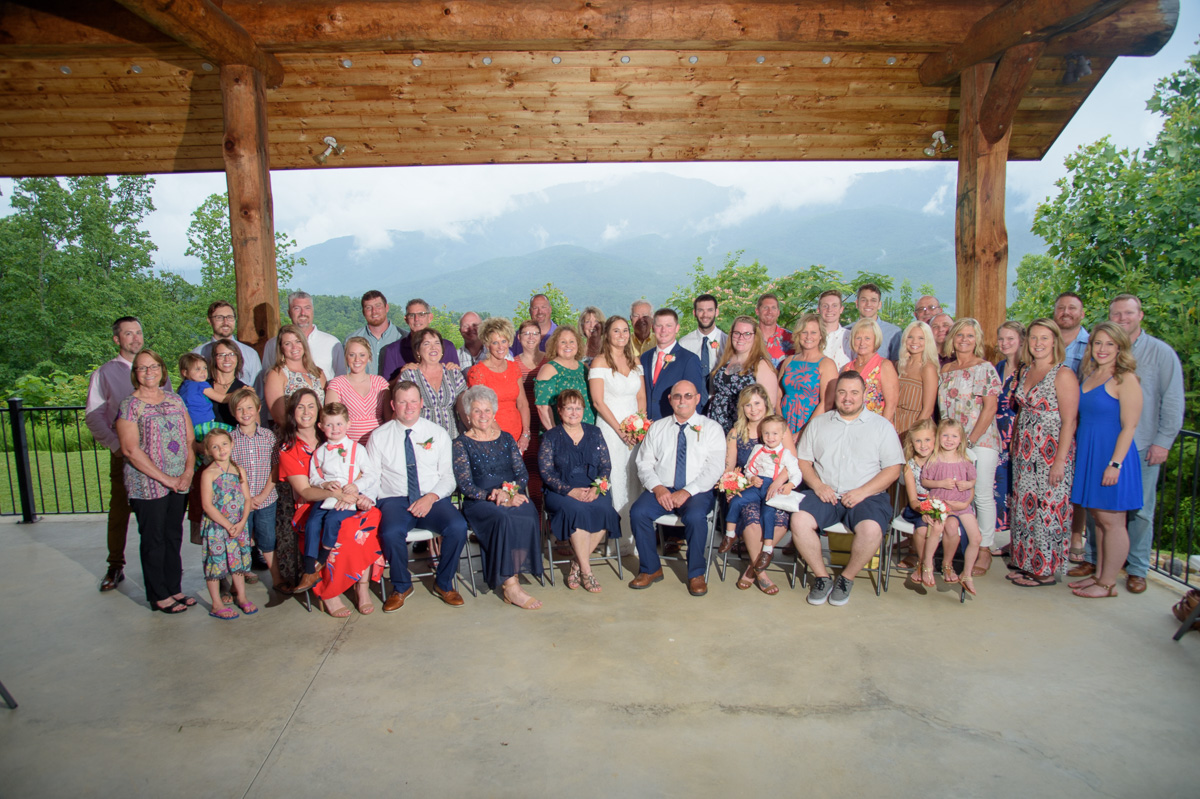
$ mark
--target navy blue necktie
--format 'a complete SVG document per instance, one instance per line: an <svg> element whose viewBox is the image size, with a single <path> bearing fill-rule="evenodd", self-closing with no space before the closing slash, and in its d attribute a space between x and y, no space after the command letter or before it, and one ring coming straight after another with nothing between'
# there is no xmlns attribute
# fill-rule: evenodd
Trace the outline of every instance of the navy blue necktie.
<svg viewBox="0 0 1200 799"><path fill-rule="evenodd" d="M411 437L412 429L406 430L404 446L407 470L407 483L408 499L411 504L416 501L421 497L415 458L415 452Z"/></svg>
<svg viewBox="0 0 1200 799"><path fill-rule="evenodd" d="M674 490L681 490L686 483L686 466L687 446L686 435L687 423L677 423L679 427L677 446L675 470L675 481Z"/></svg>
<svg viewBox="0 0 1200 799"><path fill-rule="evenodd" d="M701 364L701 370L703 375L707 376L710 370L710 363L709 340L707 336L703 336L701 344L701 354L700 358Z"/></svg>

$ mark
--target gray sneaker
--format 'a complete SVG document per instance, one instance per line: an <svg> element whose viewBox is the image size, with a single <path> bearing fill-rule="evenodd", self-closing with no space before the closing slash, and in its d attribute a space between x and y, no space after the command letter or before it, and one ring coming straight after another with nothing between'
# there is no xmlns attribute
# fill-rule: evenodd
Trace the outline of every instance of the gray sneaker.
<svg viewBox="0 0 1200 799"><path fill-rule="evenodd" d="M830 605L837 606L841 606L847 604L853 583L840 574L834 581L832 591L828 599Z"/></svg>
<svg viewBox="0 0 1200 799"><path fill-rule="evenodd" d="M825 604L833 588L833 579L829 577L814 577L812 585L807 598L807 602L812 605L818 605Z"/></svg>

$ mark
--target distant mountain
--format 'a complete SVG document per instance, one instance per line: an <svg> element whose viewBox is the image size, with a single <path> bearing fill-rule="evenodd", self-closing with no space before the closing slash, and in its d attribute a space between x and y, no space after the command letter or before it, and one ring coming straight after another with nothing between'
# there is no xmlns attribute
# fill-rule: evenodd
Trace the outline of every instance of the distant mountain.
<svg viewBox="0 0 1200 799"><path fill-rule="evenodd" d="M313 293L354 295L378 287L397 304L414 295L456 311L471 309L506 315L535 288L552 281L578 305L596 304L607 313L627 312L630 300L643 296L660 302L682 281L698 256L711 266L722 262L726 253L744 249L743 262L759 261L777 276L820 263L848 274L865 269L934 285L944 300L953 299L955 285L953 187L943 187L944 173L937 170L900 169L862 175L836 204L764 211L723 227L717 221L741 200L738 191L699 180L645 173L609 183L574 183L519 197L512 209L466 226L456 238L392 230L390 248L361 252L352 237L336 238L302 250L308 266L296 273L293 284ZM1010 280L1022 254L1045 251L1043 242L1029 231L1032 217L1010 209L1007 220L1010 239Z"/></svg>

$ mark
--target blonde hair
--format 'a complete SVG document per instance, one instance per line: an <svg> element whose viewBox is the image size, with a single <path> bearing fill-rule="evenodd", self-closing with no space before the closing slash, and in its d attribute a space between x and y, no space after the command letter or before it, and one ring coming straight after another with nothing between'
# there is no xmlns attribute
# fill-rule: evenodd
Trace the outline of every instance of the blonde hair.
<svg viewBox="0 0 1200 799"><path fill-rule="evenodd" d="M232 414L236 414L236 410L243 400L250 399L253 401L256 410L261 410L261 401L254 389L248 386L243 386L227 396L226 404Z"/></svg>
<svg viewBox="0 0 1200 799"><path fill-rule="evenodd" d="M297 325L289 324L281 327L276 338L276 359L272 369L282 372L286 364L286 359L282 342L282 335L289 334L295 336L302 346L302 363L306 373L319 378L324 378L324 372L313 361L306 337Z"/></svg>
<svg viewBox="0 0 1200 799"><path fill-rule="evenodd" d="M361 336L354 336L347 339L344 346L344 358L348 369L349 365L349 351L350 345L355 344L363 346L367 350L368 359L373 358L373 350L370 344L366 338Z"/></svg>
<svg viewBox="0 0 1200 799"><path fill-rule="evenodd" d="M854 346L854 340L860 330L869 327L874 337L874 348L877 353L882 345L882 333L880 325L874 320L868 319L860 319L852 325L850 332L850 341L851 351L855 353Z"/></svg>
<svg viewBox="0 0 1200 799"><path fill-rule="evenodd" d="M1034 359L1030 347L1030 339L1034 327L1041 327L1051 332L1054 339L1053 364L1062 364L1065 360L1065 350L1060 329L1056 323L1050 318L1038 318L1029 324L1020 350L1019 357L1022 364L1034 364Z"/></svg>
<svg viewBox="0 0 1200 799"><path fill-rule="evenodd" d="M943 451L940 444L940 438L943 431L948 428L956 428L960 436L959 446L955 449L961 461L967 459L967 434L963 425L955 419L943 419L937 426L935 441L935 448L928 461L931 462L941 460L941 455Z"/></svg>
<svg viewBox="0 0 1200 799"><path fill-rule="evenodd" d="M783 416L776 413L771 413L758 422L759 436L761 441L764 427L769 424L778 425L786 432L790 429L786 420Z"/></svg>
<svg viewBox="0 0 1200 799"><path fill-rule="evenodd" d="M586 306L580 314L578 321L578 329L582 332L584 325L584 321L589 315L593 316L596 320L598 327L602 330L605 323L605 316L601 310L594 306Z"/></svg>
<svg viewBox="0 0 1200 799"><path fill-rule="evenodd" d="M974 355L980 358L984 357L984 340L982 328L976 319L967 317L954 322L943 344L942 355L948 356L955 355L953 342L956 335L962 328L970 326L975 333L976 339Z"/></svg>
<svg viewBox="0 0 1200 799"><path fill-rule="evenodd" d="M559 346L563 335L568 334L574 337L576 344L576 359L582 358L585 352L581 352L581 337L574 327L568 324L558 326L547 341L545 352L546 361L559 357Z"/></svg>
<svg viewBox="0 0 1200 799"><path fill-rule="evenodd" d="M924 337L924 348L921 354L921 365L931 363L938 367L938 361L936 343L931 328L926 322L914 321L905 327L901 334L900 343L900 352L898 360L898 368L901 373L906 369L911 357L907 349L906 339L914 328L921 330Z"/></svg>
<svg viewBox="0 0 1200 799"><path fill-rule="evenodd" d="M815 313L804 313L796 323L792 331L794 344L798 349L801 334L805 327L811 322L816 322L820 336L818 348L818 351L823 353L826 345L827 337L820 315Z"/></svg>
<svg viewBox="0 0 1200 799"><path fill-rule="evenodd" d="M232 443L232 437L230 433L223 428L218 427L209 430L205 435L202 441L202 445L205 451L207 452L210 442L221 436L227 439Z"/></svg>
<svg viewBox="0 0 1200 799"><path fill-rule="evenodd" d="M758 396L762 398L767 409L767 414L763 419L775 414L775 408L764 386L757 382L745 388L739 393L737 401L737 419L730 434L742 443L749 443L749 422L745 413L745 407L753 396Z"/></svg>
<svg viewBox="0 0 1200 799"><path fill-rule="evenodd" d="M741 375L754 374L761 359L770 362L767 356L765 346L758 323L752 316L737 316L730 327L730 332L720 358L711 373L715 373L726 365L732 358L735 352L733 348L734 337L733 332L737 324L742 323L751 325L754 334L751 338L751 346L741 370Z"/></svg>
<svg viewBox="0 0 1200 799"><path fill-rule="evenodd" d="M1122 383L1125 374L1134 373L1136 369L1136 360L1132 355L1132 344L1127 334L1123 328L1115 323L1108 321L1104 321L1095 325L1091 332L1088 344L1082 360L1080 374L1085 378L1097 369L1097 364L1093 356L1093 347L1096 334L1103 331L1118 345L1118 353L1113 365L1113 372L1114 378L1118 384ZM1127 295L1124 299L1131 299Z"/></svg>
<svg viewBox="0 0 1200 799"><path fill-rule="evenodd" d="M486 347L494 334L498 333L509 342L510 346L513 342L515 337L515 331L513 325L507 318L501 317L490 317L481 323L478 335Z"/></svg>
<svg viewBox="0 0 1200 799"><path fill-rule="evenodd" d="M320 420L323 421L331 416L341 416L349 424L350 416L348 408L343 404L339 402L328 402L321 410L321 415Z"/></svg>
<svg viewBox="0 0 1200 799"><path fill-rule="evenodd" d="M918 421L909 428L905 436L904 451L904 457L906 462L914 457L916 453L912 442L912 438L915 433L928 431L934 435L935 441L935 452L936 450L937 424L930 418L926 418Z"/></svg>

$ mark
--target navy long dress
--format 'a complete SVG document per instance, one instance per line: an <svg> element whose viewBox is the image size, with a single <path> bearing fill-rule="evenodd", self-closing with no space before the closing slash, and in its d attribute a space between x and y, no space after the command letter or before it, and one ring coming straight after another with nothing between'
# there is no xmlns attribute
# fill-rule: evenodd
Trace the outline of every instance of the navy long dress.
<svg viewBox="0 0 1200 799"><path fill-rule="evenodd" d="M595 425L584 423L581 441L577 445L560 424L544 434L539 453L539 469L545 490L544 499L552 533L560 540L567 540L577 529L593 533L607 531L609 538L619 538L621 534L620 518L613 506L610 494L601 495L591 502L584 502L567 495L572 488L589 488L598 477L606 477L611 482L611 463L608 449L600 429Z"/></svg>
<svg viewBox="0 0 1200 799"><path fill-rule="evenodd" d="M489 492L507 482L516 483L524 495L528 482L528 474L514 440L510 434L503 432L494 441L480 441L461 435L453 441L453 466L456 479L464 497L463 512L481 547L485 581L494 590L510 577L520 573L542 576L543 566L539 548L540 536L538 514L531 501L515 507L498 505L488 499Z"/></svg>

